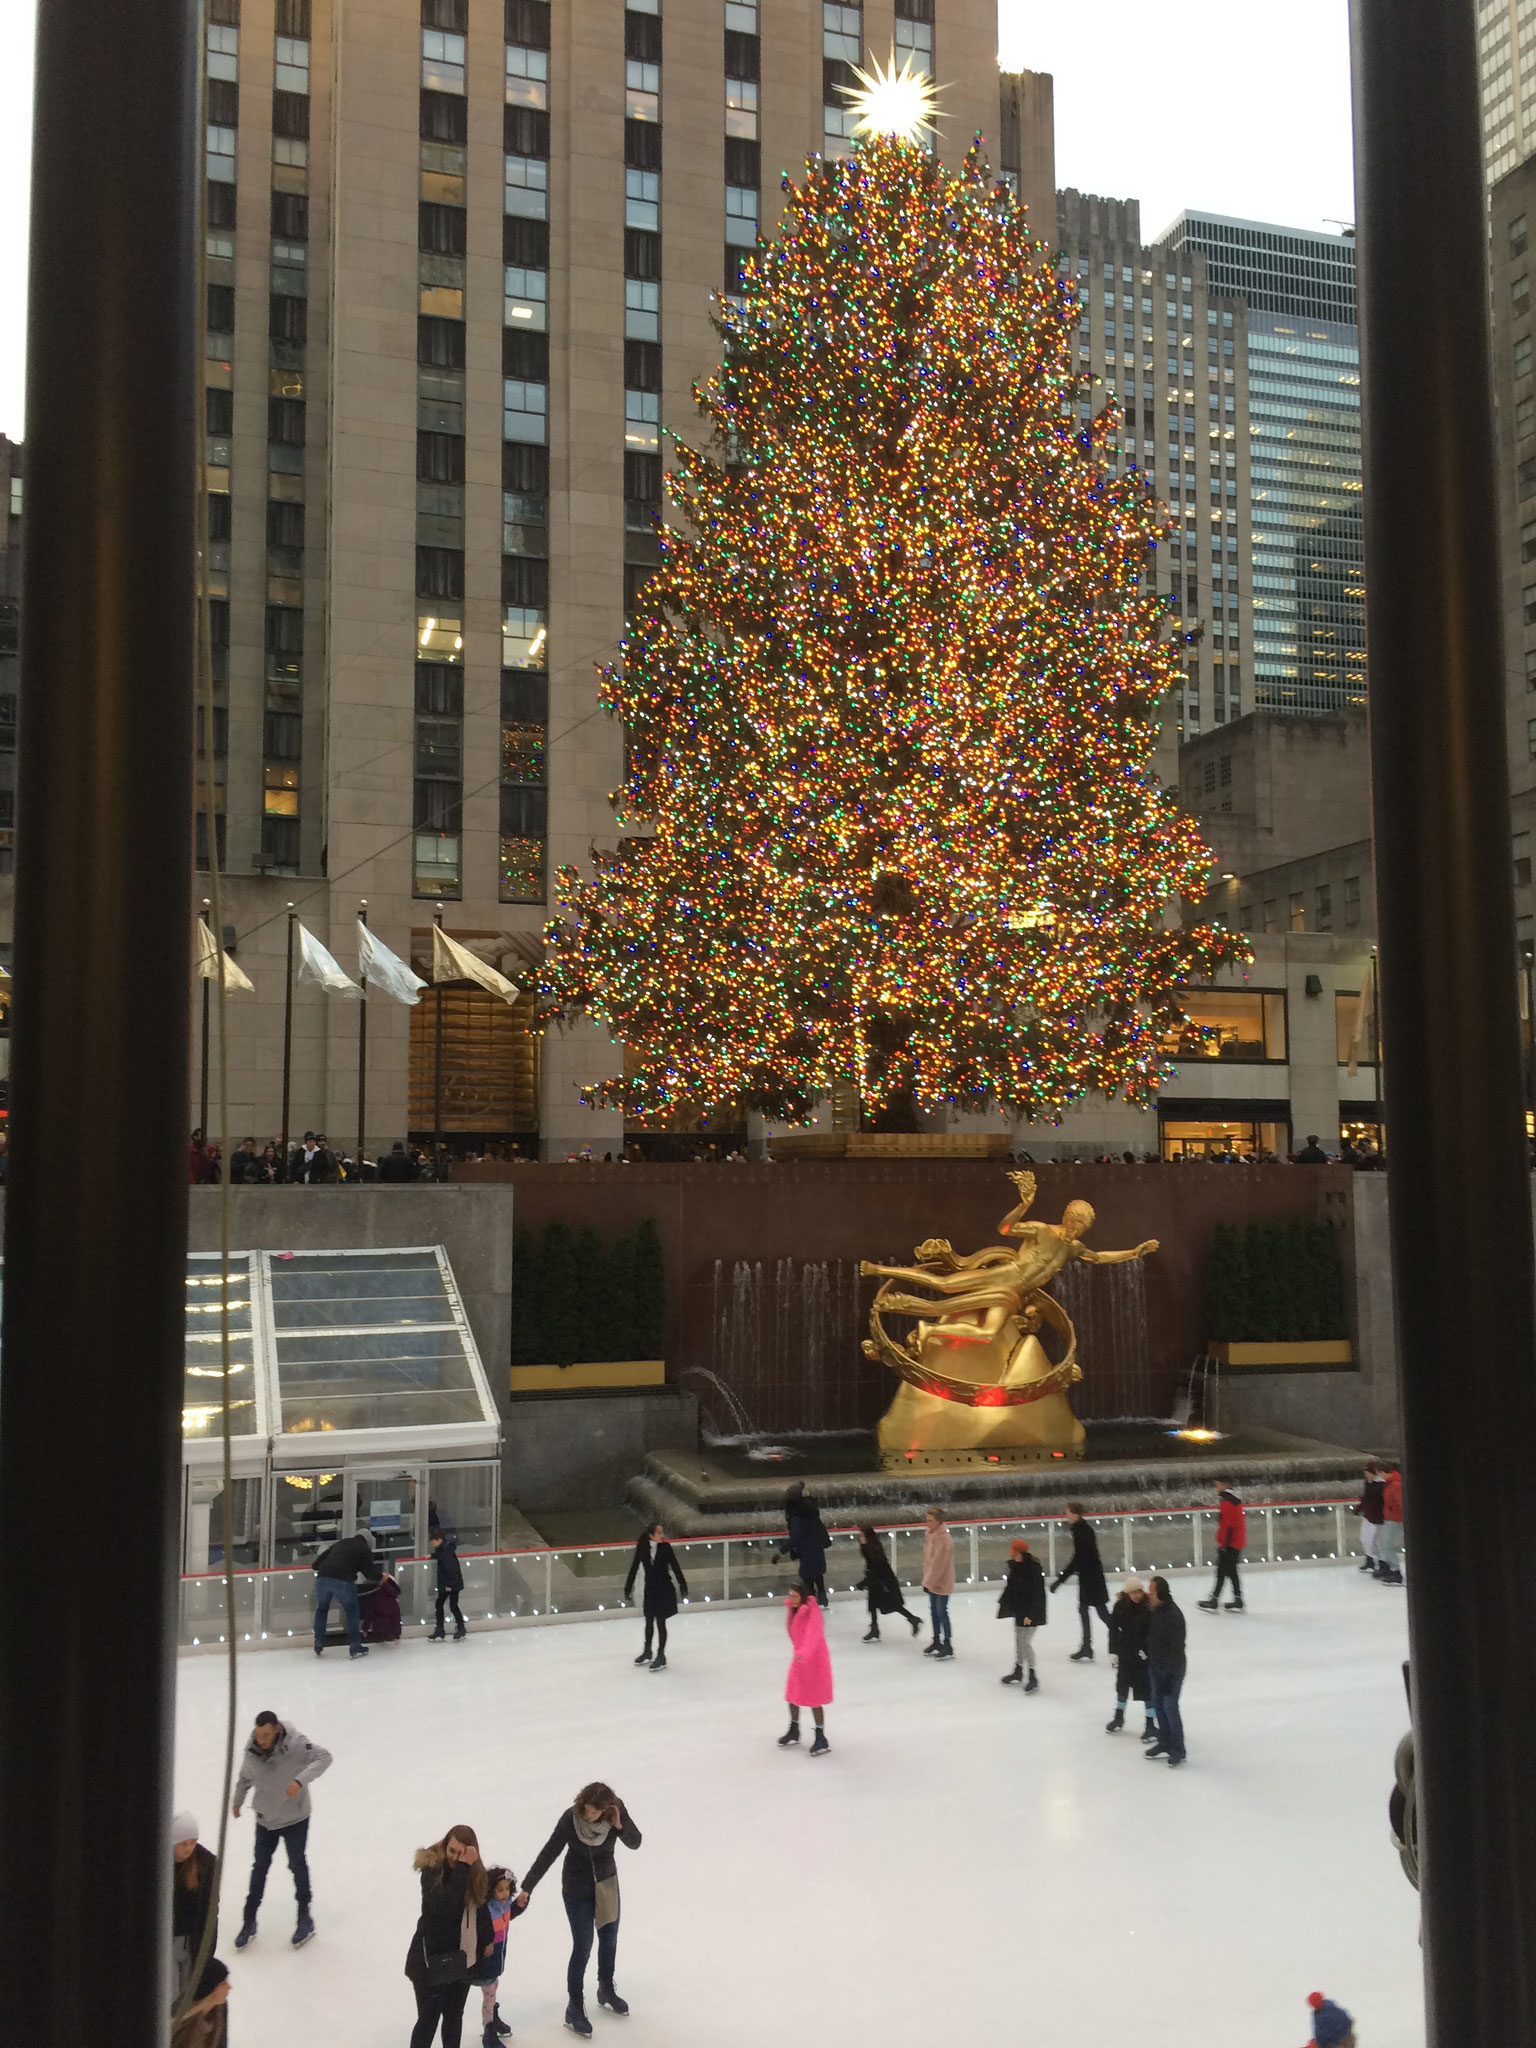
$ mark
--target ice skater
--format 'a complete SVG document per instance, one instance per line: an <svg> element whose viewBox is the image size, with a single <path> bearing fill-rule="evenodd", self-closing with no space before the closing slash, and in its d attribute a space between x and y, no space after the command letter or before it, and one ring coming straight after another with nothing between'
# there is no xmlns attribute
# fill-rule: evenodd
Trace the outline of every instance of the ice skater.
<svg viewBox="0 0 1536 2048"><path fill-rule="evenodd" d="M1150 1610L1146 1648L1151 1712L1156 1724L1156 1739L1143 1753L1149 1759L1166 1758L1171 1768L1183 1765L1186 1753L1180 1698L1186 1671L1186 1617L1173 1600L1166 1577L1153 1576L1148 1593Z"/></svg>
<svg viewBox="0 0 1536 2048"><path fill-rule="evenodd" d="M866 1591L870 1625L862 1640L867 1643L880 1640L879 1618L881 1614L898 1614L908 1622L914 1637L921 1632L921 1619L905 1605L903 1593L880 1537L872 1525L859 1525L858 1541L864 1565L864 1574L854 1589Z"/></svg>
<svg viewBox="0 0 1536 2048"><path fill-rule="evenodd" d="M1092 1661L1094 1657L1089 1616L1096 1612L1108 1630L1107 1586L1093 1526L1084 1518L1080 1502L1067 1502L1066 1511L1073 1549L1072 1559L1052 1583L1051 1590L1057 1592L1068 1578L1076 1577L1082 1636L1080 1649L1072 1654L1072 1661Z"/></svg>
<svg viewBox="0 0 1536 2048"><path fill-rule="evenodd" d="M942 1511L935 1507L926 1510L923 1567L923 1589L929 1599L933 1640L923 1653L941 1660L954 1657L949 1616L949 1604L955 1585L953 1543Z"/></svg>
<svg viewBox="0 0 1536 2048"><path fill-rule="evenodd" d="M803 1481L795 1480L787 1488L785 1500L787 1535L777 1556L794 1558L798 1564L800 1579L811 1588L823 1609L828 1605L825 1571L826 1552L831 1539L814 1498L805 1494Z"/></svg>
<svg viewBox="0 0 1536 2048"><path fill-rule="evenodd" d="M357 1579L360 1575L370 1587L378 1584L383 1572L366 1534L358 1533L333 1543L315 1559L314 1651L318 1658L324 1651L329 1610L333 1600L341 1606L346 1622L350 1656L355 1659L369 1654L363 1641Z"/></svg>
<svg viewBox="0 0 1536 2048"><path fill-rule="evenodd" d="M512 2030L500 2017L498 1997L499 1981L504 1972L507 1942L511 1921L525 1909L516 1903L516 1879L509 1869L497 1866L487 1872L486 1912L489 1923L490 1944L481 1944L481 1953L469 1976L469 1983L481 1990L482 2048L498 2048L501 2040L510 2037Z"/></svg>
<svg viewBox="0 0 1536 2048"><path fill-rule="evenodd" d="M1311 2048L1356 2048L1356 2037L1351 2016L1339 2006L1319 1992L1313 1992L1307 2002L1313 2013L1313 2026Z"/></svg>
<svg viewBox="0 0 1536 2048"><path fill-rule="evenodd" d="M210 1915L215 1915L204 1968L217 1946L217 1919L214 1910L215 1881L218 1867L215 1853L200 1843L198 1820L189 1812L178 1812L172 1819L173 1866L172 1915L173 2003L181 2002L201 1954L203 1939Z"/></svg>
<svg viewBox="0 0 1536 2048"><path fill-rule="evenodd" d="M283 1725L271 1710L258 1713L234 1789L233 1817L239 1819L247 1794L254 1796L255 1841L252 1871L236 1947L243 1950L254 1937L268 1872L280 1841L284 1848L294 1883L297 1905L297 1923L291 1941L294 1948L306 1944L316 1933L311 1915L312 1893L306 1850L311 1808L309 1786L333 1761L331 1753L292 1727Z"/></svg>
<svg viewBox="0 0 1536 2048"><path fill-rule="evenodd" d="M634 1660L637 1665L649 1664L654 1672L667 1668L667 1623L677 1612L677 1597L672 1581L685 1600L689 1596L686 1580L661 1523L655 1522L638 1538L624 1588L625 1600L631 1597L637 1575L643 1574L644 1643L641 1654ZM656 1652L652 1658L653 1629L656 1637Z"/></svg>
<svg viewBox="0 0 1536 2048"><path fill-rule="evenodd" d="M1146 1593L1139 1579L1130 1576L1125 1579L1110 1616L1108 1649L1116 1664L1116 1705L1111 1719L1106 1725L1106 1732L1117 1733L1124 1727L1127 1702L1133 1699L1145 1703L1144 1725L1141 1740L1148 1743L1156 1737L1156 1725L1150 1705L1145 1650L1150 1614Z"/></svg>
<svg viewBox="0 0 1536 2048"><path fill-rule="evenodd" d="M614 1975L620 1912L619 1884L614 1849L616 1841L635 1851L641 1846L642 1835L609 1786L596 1780L583 1788L559 1821L525 1877L516 1904L524 1909L534 1888L564 1849L561 1885L572 1941L567 1977L568 2000L564 2025L581 2037L590 2037L593 2031L585 2011L585 1974L595 1935L598 1953L598 2004L621 2017L631 2009L615 1988Z"/></svg>
<svg viewBox="0 0 1536 2048"><path fill-rule="evenodd" d="M1004 1684L1022 1684L1025 1694L1039 1689L1034 1643L1035 1630L1049 1621L1044 1571L1024 1538L1016 1538L1011 1542L1008 1574L998 1607L998 1618L1011 1618L1015 1626L1015 1667L1001 1679Z"/></svg>
<svg viewBox="0 0 1536 2048"><path fill-rule="evenodd" d="M1378 1579L1383 1584L1399 1586L1404 1583L1401 1561L1403 1538L1403 1508L1401 1475L1396 1465L1388 1465L1383 1474L1382 1522L1377 1541Z"/></svg>
<svg viewBox="0 0 1536 2048"><path fill-rule="evenodd" d="M790 1710L790 1723L778 1746L786 1748L800 1743L800 1709L810 1707L816 1731L809 1755L821 1757L831 1750L825 1731L824 1712L833 1699L833 1677L822 1612L811 1587L802 1582L792 1586L786 1600L786 1623L793 1650L784 1694Z"/></svg>
<svg viewBox="0 0 1536 2048"><path fill-rule="evenodd" d="M1386 1479L1373 1459L1364 1466L1361 1499L1355 1505L1360 1518L1360 1537L1363 1559L1360 1571L1375 1576L1379 1571L1377 1553L1378 1541L1384 1517L1383 1502Z"/></svg>
<svg viewBox="0 0 1536 2048"><path fill-rule="evenodd" d="M489 1957L493 1944L491 1916L487 1910L488 1881L474 1828L456 1823L440 1841L417 1851L413 1863L420 1879L421 1910L406 1958L405 1973L413 1985L418 2013L409 2048L429 2048L441 2024L443 2048L460 2048L462 2021L473 1969Z"/></svg>
<svg viewBox="0 0 1536 2048"><path fill-rule="evenodd" d="M457 1553L457 1536L439 1527L430 1532L429 1541L435 1564L436 1579L435 1626L429 1641L445 1641L445 1606L451 1608L455 1623L454 1641L463 1640L468 1633L458 1598L464 1583L463 1568Z"/></svg>
<svg viewBox="0 0 1536 2048"><path fill-rule="evenodd" d="M1217 1611L1224 1585L1230 1586L1232 1597L1227 1603L1228 1611L1243 1611L1244 1605L1238 1569L1242 1553L1246 1545L1246 1515L1243 1503L1225 1479L1217 1482L1218 1519L1217 1542L1217 1573L1212 1595L1197 1604L1206 1612Z"/></svg>

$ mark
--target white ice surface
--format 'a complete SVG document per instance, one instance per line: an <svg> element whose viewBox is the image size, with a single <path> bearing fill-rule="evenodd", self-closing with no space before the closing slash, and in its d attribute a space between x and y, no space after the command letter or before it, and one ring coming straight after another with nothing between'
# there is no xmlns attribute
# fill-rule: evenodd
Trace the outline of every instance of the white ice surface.
<svg viewBox="0 0 1536 2048"><path fill-rule="evenodd" d="M1246 1615L1198 1613L1207 1577L1174 1581L1190 1622L1184 1768L1143 1761L1137 1720L1115 1739L1103 1731L1114 1700L1107 1658L1079 1666L1069 1587L1041 1638L1042 1691L1029 1699L997 1682L1011 1661L1012 1627L995 1619L996 1586L954 1600L955 1661L937 1665L889 1623L880 1646L863 1646L863 1601L842 1595L828 1621L837 1689L827 1758L778 1747L787 1649L781 1609L681 1613L663 1674L633 1667L640 1629L630 1620L551 1626L379 1649L362 1661L301 1649L252 1653L241 1667L240 1734L268 1706L335 1752L333 1769L316 1784L310 1842L318 1938L292 1952L293 1891L278 1855L255 1945L233 1950L252 1842L250 1812L233 1824L220 1950L233 1967L232 2040L241 2048L405 2048L415 2011L402 1966L417 1907L412 1851L462 1819L477 1827L486 1856L524 1871L577 1786L595 1776L612 1782L645 1834L640 1852L620 1852L624 1910L616 1980L634 2009L627 2023L588 2006L599 2038L622 2030L626 2048L921 2048L974 2039L1051 2048L1296 2048L1311 2035L1305 1995L1319 1987L1351 2009L1364 2048L1423 2048L1416 1906L1389 1841L1385 1808L1404 1714L1404 1598L1342 1567L1250 1572ZM501 2009L524 2045L571 2040L562 2028L566 1927L554 1871L512 1929ZM224 1665L207 1654L181 1661L176 1796L213 1840L222 1741ZM478 2044L478 1994L471 1994L463 2041Z"/></svg>

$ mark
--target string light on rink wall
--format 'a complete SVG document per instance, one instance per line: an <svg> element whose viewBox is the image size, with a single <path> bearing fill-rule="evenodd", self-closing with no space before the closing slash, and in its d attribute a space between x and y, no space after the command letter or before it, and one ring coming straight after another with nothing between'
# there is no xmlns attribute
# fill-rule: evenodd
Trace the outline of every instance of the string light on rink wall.
<svg viewBox="0 0 1536 2048"><path fill-rule="evenodd" d="M873 132L846 159L813 159L718 317L724 360L696 390L711 438L678 451L668 490L677 512L603 695L625 726L628 774L613 800L623 836L585 872L561 868L539 997L543 1016L587 1014L625 1044L626 1074L588 1090L586 1101L642 1117L725 1103L797 1121L846 1082L871 1104L910 1094L917 1109L995 1104L1048 1119L1092 1091L1147 1103L1164 1073L1163 1040L1183 1020L1179 989L1249 957L1243 939L1219 925L1183 930L1168 906L1205 895L1212 856L1154 770L1160 703L1181 676L1182 642L1148 571L1169 517L1134 470L1116 474L1114 397L1091 409L1089 381L1076 368L1077 297L974 149L956 174L920 143Z"/></svg>

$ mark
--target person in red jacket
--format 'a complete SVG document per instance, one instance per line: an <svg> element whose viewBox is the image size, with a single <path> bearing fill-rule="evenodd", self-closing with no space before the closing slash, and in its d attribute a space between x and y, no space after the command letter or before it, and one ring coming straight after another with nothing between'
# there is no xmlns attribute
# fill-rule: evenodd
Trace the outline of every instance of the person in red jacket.
<svg viewBox="0 0 1536 2048"><path fill-rule="evenodd" d="M1393 1464L1386 1469L1382 1502L1383 1520L1377 1542L1378 1582L1393 1585L1402 1585L1404 1581L1401 1566L1403 1535L1402 1481L1399 1469Z"/></svg>
<svg viewBox="0 0 1536 2048"><path fill-rule="evenodd" d="M1244 1506L1227 1481L1218 1481L1217 1494L1219 1514L1217 1536L1217 1575L1212 1595L1197 1604L1205 1611L1216 1612L1224 1585L1229 1585L1232 1596L1227 1603L1228 1611L1244 1611L1238 1568L1242 1552L1246 1545L1246 1516Z"/></svg>

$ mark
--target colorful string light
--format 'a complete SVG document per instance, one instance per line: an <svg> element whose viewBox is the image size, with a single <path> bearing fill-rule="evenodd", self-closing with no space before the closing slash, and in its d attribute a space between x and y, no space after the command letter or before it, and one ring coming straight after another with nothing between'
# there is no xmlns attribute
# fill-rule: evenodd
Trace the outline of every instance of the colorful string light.
<svg viewBox="0 0 1536 2048"><path fill-rule="evenodd" d="M1075 295L974 149L957 175L917 144L873 135L845 160L814 160L788 195L781 231L744 268L741 304L722 308L723 364L695 393L715 432L709 449L679 448L670 493L690 525L662 536L662 562L603 691L629 736L627 782L614 799L624 836L587 877L562 867L541 988L543 1013L585 1011L625 1043L628 1073L587 1097L640 1118L727 1103L794 1120L850 1080L867 1104L986 1106L1048 1119L1093 1090L1145 1104L1158 1085L1183 986L1247 955L1242 940L1223 927L1182 928L1176 899L1204 895L1212 857L1153 769L1159 703L1179 674L1164 604L1142 576L1167 516L1134 474L1115 476L1104 452L1117 423L1112 404L1080 420Z"/></svg>

